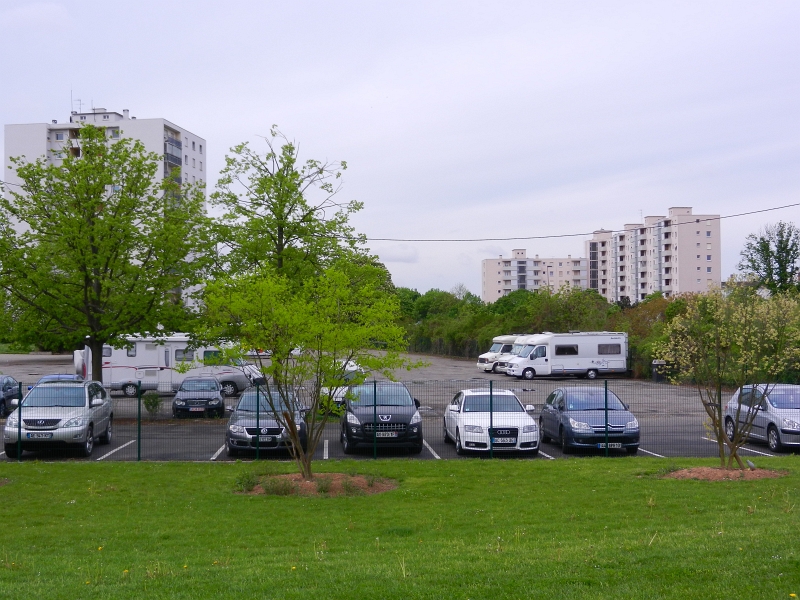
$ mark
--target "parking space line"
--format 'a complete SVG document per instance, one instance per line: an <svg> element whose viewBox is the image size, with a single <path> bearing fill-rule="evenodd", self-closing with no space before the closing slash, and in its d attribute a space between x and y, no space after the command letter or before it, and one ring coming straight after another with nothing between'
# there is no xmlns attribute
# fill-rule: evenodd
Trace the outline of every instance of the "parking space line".
<svg viewBox="0 0 800 600"><path fill-rule="evenodd" d="M766 453L751 449L743 446L739 449L761 455L762 456L770 457L774 457L774 455L769 453ZM703 439L710 442L717 443L717 440L716 440L710 438L704 437L701 439Z"/></svg>
<svg viewBox="0 0 800 600"><path fill-rule="evenodd" d="M96 459L98 461L104 460L106 458L128 446L134 443L137 440L133 439L135 440L131 440L125 444L111 451Z"/></svg>
<svg viewBox="0 0 800 600"><path fill-rule="evenodd" d="M661 458L665 458L665 456L652 452L646 450L640 447L639 450L639 451L649 455Z"/></svg>
<svg viewBox="0 0 800 600"><path fill-rule="evenodd" d="M540 450L539 454L546 458L550 460L554 460L554 457L545 453Z"/></svg>
<svg viewBox="0 0 800 600"><path fill-rule="evenodd" d="M434 457L436 459L440 460L441 458L432 448L428 443L428 442L423 440L424 445L430 452Z"/></svg>
<svg viewBox="0 0 800 600"><path fill-rule="evenodd" d="M323 460L328 460L329 456L329 440L325 438L323 446Z"/></svg>
<svg viewBox="0 0 800 600"><path fill-rule="evenodd" d="M225 448L225 445L223 444L210 459L211 461L215 461Z"/></svg>

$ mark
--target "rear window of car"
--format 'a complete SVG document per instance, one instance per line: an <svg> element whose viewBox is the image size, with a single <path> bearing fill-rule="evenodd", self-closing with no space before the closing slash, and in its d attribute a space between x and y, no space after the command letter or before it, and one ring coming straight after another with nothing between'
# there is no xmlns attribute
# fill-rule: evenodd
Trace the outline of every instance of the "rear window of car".
<svg viewBox="0 0 800 600"><path fill-rule="evenodd" d="M800 390L796 391L784 390L772 390L768 395L769 400L776 409L800 409Z"/></svg>
<svg viewBox="0 0 800 600"><path fill-rule="evenodd" d="M54 407L58 406L69 407L83 407L86 403L86 395L84 386L66 386L54 384L46 384L48 385L36 386L32 389L25 398L22 404L25 407Z"/></svg>
<svg viewBox="0 0 800 600"><path fill-rule="evenodd" d="M359 406L372 406L376 404L379 406L409 406L414 404L413 400L408 391L404 386L377 386L376 388L371 385L355 386L349 390L348 395L352 404Z"/></svg>
<svg viewBox="0 0 800 600"><path fill-rule="evenodd" d="M180 390L185 391L215 391L219 389L217 382L212 380L185 380L181 385Z"/></svg>
<svg viewBox="0 0 800 600"><path fill-rule="evenodd" d="M464 400L463 412L490 412L490 407L492 412L525 412L519 401L514 397L505 395L497 396L493 396L490 400L490 395L483 395L467 396Z"/></svg>

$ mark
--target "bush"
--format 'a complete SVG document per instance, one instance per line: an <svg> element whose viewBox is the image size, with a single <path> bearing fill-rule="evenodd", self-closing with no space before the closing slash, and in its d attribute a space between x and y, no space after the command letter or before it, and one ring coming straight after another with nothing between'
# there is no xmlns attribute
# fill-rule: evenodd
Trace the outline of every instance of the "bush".
<svg viewBox="0 0 800 600"><path fill-rule="evenodd" d="M151 418L155 418L159 411L161 404L161 399L158 393L153 391L149 391L143 395L143 404L150 417Z"/></svg>

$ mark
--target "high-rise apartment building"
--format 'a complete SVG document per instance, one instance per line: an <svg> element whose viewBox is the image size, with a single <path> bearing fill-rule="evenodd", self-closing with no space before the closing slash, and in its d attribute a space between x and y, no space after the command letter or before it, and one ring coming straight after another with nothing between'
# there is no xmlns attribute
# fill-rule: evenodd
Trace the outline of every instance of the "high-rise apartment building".
<svg viewBox="0 0 800 600"><path fill-rule="evenodd" d="M622 231L599 230L584 244L588 258L588 287L596 290L609 301L614 302L627 298L631 302L642 300L649 294L659 291L667 297L689 292L702 292L721 285L721 240L719 215L693 215L691 207L673 207L668 209L668 216L647 216L642 223L624 224Z"/></svg>
<svg viewBox="0 0 800 600"><path fill-rule="evenodd" d="M24 156L29 162L42 157L54 163L60 160L59 155L66 147L75 155L80 155L79 129L84 123L106 128L109 139L132 138L141 141L147 151L156 153L163 157L163 168L156 173L157 180L177 174L176 167L180 169L180 181L187 183L205 183L207 168L206 160L208 148L204 139L163 118L138 119L129 115L129 110L123 110L122 114L95 107L89 112L72 112L68 123L59 123L56 119L49 123L17 124L5 125L4 173L2 179L12 185L21 183L14 169L9 170L11 157Z"/></svg>
<svg viewBox="0 0 800 600"><path fill-rule="evenodd" d="M570 256L563 258L541 258L537 255L533 258L528 258L526 249L514 249L510 258L501 257L482 260L482 282L481 297L483 301L489 303L518 289L537 290L547 288L554 292L566 286L585 288L587 284L587 260L583 258L574 258Z"/></svg>

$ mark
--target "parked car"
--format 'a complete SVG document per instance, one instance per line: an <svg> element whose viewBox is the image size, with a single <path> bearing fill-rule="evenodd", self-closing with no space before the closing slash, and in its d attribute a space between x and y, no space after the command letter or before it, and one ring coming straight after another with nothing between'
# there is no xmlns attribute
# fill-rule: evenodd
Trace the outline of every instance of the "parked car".
<svg viewBox="0 0 800 600"><path fill-rule="evenodd" d="M443 436L446 443L455 442L457 454L464 454L468 451L489 451L491 438L491 450L496 451L523 451L534 457L539 453L539 430L536 420L527 413L536 409L531 405L523 406L515 394L509 390L494 390L490 396L488 389L474 390L461 390L456 394L444 414Z"/></svg>
<svg viewBox="0 0 800 600"><path fill-rule="evenodd" d="M172 409L174 418L196 414L225 417L224 393L220 382L216 377L207 376L205 377L190 377L183 380L173 400Z"/></svg>
<svg viewBox="0 0 800 600"><path fill-rule="evenodd" d="M540 415L541 438L544 443L556 439L560 444L564 453L568 453L572 448L604 449L606 444L606 408L605 391L603 387L572 386L555 389L548 397ZM624 449L631 455L638 453L640 439L640 429L638 421L628 407L609 389L607 402L608 416L607 429L608 449Z"/></svg>
<svg viewBox="0 0 800 600"><path fill-rule="evenodd" d="M6 455L10 460L18 457L18 433L21 429L22 450L37 450L55 446L76 447L83 456L91 456L96 439L106 444L111 442L113 421L113 402L99 381L51 381L34 386L7 420L4 432L4 443ZM22 424L18 419L21 412Z"/></svg>
<svg viewBox="0 0 800 600"><path fill-rule="evenodd" d="M20 385L17 380L10 376L0 376L0 418L3 418L8 415L11 409L11 401L15 399L19 401L20 395Z"/></svg>
<svg viewBox="0 0 800 600"><path fill-rule="evenodd" d="M345 395L344 412L341 419L340 440L344 454L352 454L359 444L376 444L382 447L407 447L414 453L421 453L423 446L422 419L418 410L419 403L402 383L388 382L381 382L376 384L364 384L350 387Z"/></svg>
<svg viewBox="0 0 800 600"><path fill-rule="evenodd" d="M728 437L732 440L737 429L747 426L748 417L753 421L747 437L766 442L772 451L779 452L786 446L800 447L800 385L778 384L760 384L745 386L736 391L725 407L725 430Z"/></svg>
<svg viewBox="0 0 800 600"><path fill-rule="evenodd" d="M292 420L297 428L301 445L304 451L307 447L307 433L305 420L306 408L300 404L293 395L285 401L276 390L267 391L263 389L250 388L243 393L230 417L226 434L225 443L228 456L233 457L244 451L255 452L258 443L259 451L289 450L291 443L290 436L281 422L286 423L285 418L278 419L275 412L291 411Z"/></svg>

